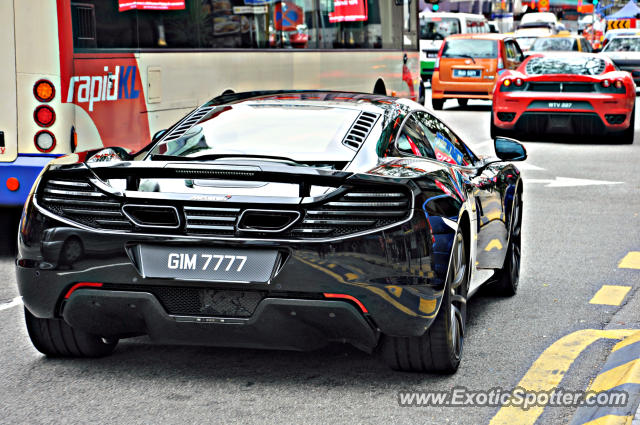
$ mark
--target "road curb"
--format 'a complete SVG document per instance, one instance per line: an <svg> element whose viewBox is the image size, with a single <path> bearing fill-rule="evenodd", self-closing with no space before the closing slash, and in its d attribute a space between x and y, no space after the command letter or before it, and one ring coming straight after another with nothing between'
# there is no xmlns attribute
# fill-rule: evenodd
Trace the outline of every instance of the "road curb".
<svg viewBox="0 0 640 425"><path fill-rule="evenodd" d="M609 355L603 367L590 385L588 391L611 393L625 390L628 394L628 399L626 405L617 407L601 406L583 406L578 408L570 424L575 425L614 425L631 424L637 414L638 406L640 402L640 332L639 330L616 344Z"/></svg>

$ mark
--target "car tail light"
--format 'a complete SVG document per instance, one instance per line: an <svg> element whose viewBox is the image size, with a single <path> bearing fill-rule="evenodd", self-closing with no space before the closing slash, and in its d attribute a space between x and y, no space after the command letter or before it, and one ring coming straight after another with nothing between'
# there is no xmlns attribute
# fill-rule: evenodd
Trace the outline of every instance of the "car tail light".
<svg viewBox="0 0 640 425"><path fill-rule="evenodd" d="M68 299L74 291L78 289L83 287L86 288L99 288L103 286L103 283L87 282L82 282L74 284L70 289L69 289L64 298Z"/></svg>
<svg viewBox="0 0 640 425"><path fill-rule="evenodd" d="M521 87L523 85L524 81L523 82L522 78L517 78L514 83L516 86Z"/></svg>
<svg viewBox="0 0 640 425"><path fill-rule="evenodd" d="M500 56L498 59L497 69L499 70L504 68L504 63L502 58Z"/></svg>
<svg viewBox="0 0 640 425"><path fill-rule="evenodd" d="M610 87L611 84L609 80L606 79L601 82L602 87L606 88Z"/></svg>
<svg viewBox="0 0 640 425"><path fill-rule="evenodd" d="M616 80L614 84L615 88L620 89L624 86L622 85L624 85L622 80Z"/></svg>
<svg viewBox="0 0 640 425"><path fill-rule="evenodd" d="M56 116L54 109L47 105L40 105L35 109L34 114L34 119L37 124L42 127L50 127L55 122Z"/></svg>
<svg viewBox="0 0 640 425"><path fill-rule="evenodd" d="M34 86L33 91L34 95L38 101L43 102L50 102L54 98L55 94L55 88L51 82L45 79L41 79L36 82Z"/></svg>
<svg viewBox="0 0 640 425"><path fill-rule="evenodd" d="M361 301L356 298L352 296L347 294L325 293L324 292L324 297L327 298L342 299L350 301L355 303L360 309L363 313L368 313L368 311Z"/></svg>
<svg viewBox="0 0 640 425"><path fill-rule="evenodd" d="M507 87L511 86L512 82L512 80L510 79L505 79L502 84L503 84L504 87Z"/></svg>
<svg viewBox="0 0 640 425"><path fill-rule="evenodd" d="M434 66L434 72L439 71L440 56L439 55L436 59Z"/></svg>
<svg viewBox="0 0 640 425"><path fill-rule="evenodd" d="M51 151L55 148L56 142L55 136L50 132L46 130L42 130L36 134L34 140L35 145L37 149L41 152L46 153Z"/></svg>

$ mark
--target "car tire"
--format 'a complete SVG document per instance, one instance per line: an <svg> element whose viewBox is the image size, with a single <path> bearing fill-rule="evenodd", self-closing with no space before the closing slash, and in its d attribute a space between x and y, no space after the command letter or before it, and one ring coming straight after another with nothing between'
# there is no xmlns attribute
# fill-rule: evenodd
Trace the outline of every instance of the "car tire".
<svg viewBox="0 0 640 425"><path fill-rule="evenodd" d="M443 109L444 101L446 100L442 99L432 99L432 106L434 110L441 110Z"/></svg>
<svg viewBox="0 0 640 425"><path fill-rule="evenodd" d="M521 240L522 218L522 204L521 195L516 191L513 202L513 207L509 233L509 239L507 251L503 268L498 271L493 286L493 291L495 295L506 297L514 296L517 292L519 282L521 259Z"/></svg>
<svg viewBox="0 0 640 425"><path fill-rule="evenodd" d="M460 98L462 99L457 99L458 105L462 108L464 108L468 106L468 99L464 98Z"/></svg>
<svg viewBox="0 0 640 425"><path fill-rule="evenodd" d="M74 329L61 319L49 319L37 318L25 308L25 317L28 333L35 348L40 352L49 357L70 357L89 358L102 357L111 354L117 345L118 339L106 340L98 336L92 335L82 331Z"/></svg>
<svg viewBox="0 0 640 425"><path fill-rule="evenodd" d="M411 337L402 337L383 335L380 347L380 352L387 365L395 370L411 372L426 372L442 374L452 374L456 372L459 366L462 353L466 315L466 299L469 282L469 262L464 240L462 233L458 232L455 237L447 277L447 281L440 308L434 321L423 335Z"/></svg>
<svg viewBox="0 0 640 425"><path fill-rule="evenodd" d="M633 144L635 132L635 104L630 118L630 124L628 128L622 132L620 139L621 144Z"/></svg>

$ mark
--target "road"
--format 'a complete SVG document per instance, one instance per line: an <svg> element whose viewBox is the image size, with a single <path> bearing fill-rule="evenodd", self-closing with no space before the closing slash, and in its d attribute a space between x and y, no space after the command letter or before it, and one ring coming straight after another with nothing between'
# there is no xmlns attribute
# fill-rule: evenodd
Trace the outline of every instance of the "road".
<svg viewBox="0 0 640 425"><path fill-rule="evenodd" d="M636 159L640 157L640 137L635 145L616 145L604 138L600 144L525 142L530 158L522 167L525 179L524 194L523 260L519 293L514 298L495 298L483 292L470 300L463 363L454 377L392 372L376 358L339 344L311 353L191 347L156 346L143 338L121 342L113 356L97 360L44 359L30 344L24 325L22 307L18 305L13 266L14 235L18 217L5 211L0 216L0 401L0 423L98 422L103 423L277 423L484 424L512 418L504 423L569 423L576 407L550 407L505 413L497 406L473 407L399 407L398 391L448 390L459 385L475 390L495 388L511 389L525 381L543 385L556 379L565 390L584 390L599 371L617 339L601 338L568 360L560 338L585 329L640 329L640 302L636 291L640 269L617 267L627 253L640 251L640 175ZM477 101L463 111L448 102L440 116L455 127L475 151L487 153L493 149L489 136L489 103ZM617 305L594 304L589 301L603 285L631 286ZM555 351L544 351L554 343L568 370L541 372L539 365Z"/></svg>

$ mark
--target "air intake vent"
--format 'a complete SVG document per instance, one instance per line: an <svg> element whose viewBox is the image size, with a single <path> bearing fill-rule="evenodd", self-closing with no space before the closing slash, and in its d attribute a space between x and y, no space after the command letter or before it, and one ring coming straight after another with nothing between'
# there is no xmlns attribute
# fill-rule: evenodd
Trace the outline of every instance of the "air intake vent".
<svg viewBox="0 0 640 425"><path fill-rule="evenodd" d="M131 222L122 214L120 203L99 191L89 183L85 181L51 179L47 181L39 200L44 207L61 216L82 224L95 228L115 230L131 230Z"/></svg>
<svg viewBox="0 0 640 425"><path fill-rule="evenodd" d="M202 107L194 112L183 121L166 136L161 140L165 141L169 141L177 139L187 132L188 130L196 124L209 112L214 108L212 107Z"/></svg>
<svg viewBox="0 0 640 425"><path fill-rule="evenodd" d="M186 232L190 234L215 235L220 236L232 236L235 231L235 223L240 212L240 208L225 208L195 207L185 206L184 211L186 222Z"/></svg>
<svg viewBox="0 0 640 425"><path fill-rule="evenodd" d="M343 144L355 150L359 149L362 144L370 132L378 118L377 114L366 112L362 112L349 131L343 141Z"/></svg>
<svg viewBox="0 0 640 425"><path fill-rule="evenodd" d="M302 222L294 227L291 232L294 236L304 238L323 238L347 235L384 227L403 221L410 213L411 205L407 195L401 192L382 192L369 191L365 192L350 192L335 200L308 209Z"/></svg>

